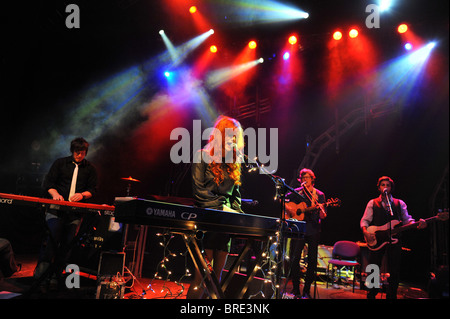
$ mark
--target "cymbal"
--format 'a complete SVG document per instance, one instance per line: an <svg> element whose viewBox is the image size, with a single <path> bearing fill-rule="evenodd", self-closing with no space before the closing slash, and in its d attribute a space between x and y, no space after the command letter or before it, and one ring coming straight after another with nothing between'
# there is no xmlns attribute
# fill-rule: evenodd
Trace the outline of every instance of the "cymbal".
<svg viewBox="0 0 450 319"><path fill-rule="evenodd" d="M140 182L140 180L135 179L130 176L126 178L121 178L122 180L126 180L136 182Z"/></svg>

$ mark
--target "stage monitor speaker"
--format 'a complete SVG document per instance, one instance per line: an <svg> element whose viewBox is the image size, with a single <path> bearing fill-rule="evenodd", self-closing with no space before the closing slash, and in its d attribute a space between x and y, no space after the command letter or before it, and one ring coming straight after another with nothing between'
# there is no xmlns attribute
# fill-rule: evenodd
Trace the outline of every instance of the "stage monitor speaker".
<svg viewBox="0 0 450 319"><path fill-rule="evenodd" d="M318 248L317 269L317 273L318 273L326 274L326 271L328 267L329 260L333 258L332 257L333 246L319 245Z"/></svg>
<svg viewBox="0 0 450 319"><path fill-rule="evenodd" d="M125 258L125 253L101 252L98 270L97 283L97 288L96 299L122 299L124 294L125 286L125 282L123 278Z"/></svg>
<svg viewBox="0 0 450 319"><path fill-rule="evenodd" d="M70 262L78 265L85 272L94 274L98 269L101 253L111 251L122 251L122 228L119 224L114 222L114 219L110 216L92 214L88 214L88 216L83 217L83 221L78 232L79 240L74 246L71 251Z"/></svg>

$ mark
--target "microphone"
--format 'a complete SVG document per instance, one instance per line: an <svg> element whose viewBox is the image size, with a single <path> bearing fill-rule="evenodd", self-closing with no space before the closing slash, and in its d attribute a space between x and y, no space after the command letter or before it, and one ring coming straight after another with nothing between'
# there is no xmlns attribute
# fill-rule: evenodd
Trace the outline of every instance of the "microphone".
<svg viewBox="0 0 450 319"><path fill-rule="evenodd" d="M393 216L394 216L393 213L390 201L388 195L388 189L386 188L383 189L383 194L387 195L386 196L387 203L389 208L390 215Z"/></svg>
<svg viewBox="0 0 450 319"><path fill-rule="evenodd" d="M233 150L234 149L235 149L237 157L240 158L240 161L245 163L245 154L242 154L244 153L240 151L236 143L232 143Z"/></svg>
<svg viewBox="0 0 450 319"><path fill-rule="evenodd" d="M301 184L301 188L302 187L306 185L306 182L302 182Z"/></svg>

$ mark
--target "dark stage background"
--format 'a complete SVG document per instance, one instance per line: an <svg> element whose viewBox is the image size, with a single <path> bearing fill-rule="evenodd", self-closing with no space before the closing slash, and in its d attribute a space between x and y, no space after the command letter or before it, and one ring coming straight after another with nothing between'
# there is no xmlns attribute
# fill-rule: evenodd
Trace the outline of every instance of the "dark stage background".
<svg viewBox="0 0 450 319"><path fill-rule="evenodd" d="M151 103L161 90L163 80L148 62L166 50L158 31L163 28L175 44L181 44L198 34L190 20L164 1L74 1L81 9L81 29L66 29L66 1L8 2L2 6L1 110L0 192L40 196L39 184L52 162L58 157L69 155L69 140L82 135L92 144L88 158L100 172L100 188L93 202L112 204L115 196L125 196L127 183L120 178L131 176L142 181L133 185L132 194L145 198L154 195L191 196L189 165L170 163L169 149L175 142L169 139L170 131L177 126L192 130L192 120L201 118L195 108L163 112L164 102L157 111L139 107ZM266 112L240 119L245 128L278 128L278 169L276 173L296 187L295 178L305 155L307 141L313 141L352 110L386 101L385 97L373 94L370 83L362 83L355 70L343 81L342 91L332 98L327 93L328 62L326 44L335 28L357 24L369 37L377 51L376 69L404 53L394 26L406 20L424 41L437 40L438 44L432 53L433 64L423 74L405 100L392 102L392 108L379 110L379 116L359 122L324 149L313 168L317 176L316 184L327 196L341 198L341 207L329 210L329 216L323 223L322 244L332 245L339 240L362 240L359 223L367 202L377 195L376 182L381 175L390 175L396 183L395 196L404 200L415 219L433 216L438 208L448 207L449 114L448 85L448 1L401 1L390 15L382 16L380 29L364 28L366 1L288 1L310 13L308 20L258 25L234 23L232 14L226 21L214 8L214 1L203 1L211 16L206 16L231 55L236 55L252 36L259 40L259 53L266 61L254 76L234 94L216 89L207 92L217 113L240 117L235 107L267 98L270 106ZM0 235L10 239L18 253L38 251L42 230L39 217L21 209L0 207ZM431 252L432 231L430 226L427 230L405 233L404 246L412 250L405 253L405 279L425 282L436 261ZM302 36L300 81L288 90L282 91L274 78L275 61L268 59L284 45L280 44L293 29ZM276 190L271 180L263 175L244 173L242 197L258 200L259 206L243 208L249 213L278 216L280 207L272 200ZM139 75L140 86L120 92L136 71ZM439 256L439 264L448 262L448 256ZM194 52L187 64L200 55ZM213 123L203 122L205 128Z"/></svg>

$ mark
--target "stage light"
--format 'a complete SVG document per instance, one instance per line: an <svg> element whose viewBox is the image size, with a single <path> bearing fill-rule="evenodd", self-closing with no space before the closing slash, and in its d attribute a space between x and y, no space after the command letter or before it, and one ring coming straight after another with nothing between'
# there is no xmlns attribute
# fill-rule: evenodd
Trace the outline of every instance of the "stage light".
<svg viewBox="0 0 450 319"><path fill-rule="evenodd" d="M430 42L426 47L431 50L432 49L436 46L436 42L432 41L434 42Z"/></svg>
<svg viewBox="0 0 450 319"><path fill-rule="evenodd" d="M259 63L263 63L264 61L264 59L262 57L258 59L258 61Z"/></svg>
<svg viewBox="0 0 450 319"><path fill-rule="evenodd" d="M400 24L397 29L398 33L403 34L401 33L405 33L408 29L408 26L405 24Z"/></svg>
<svg viewBox="0 0 450 319"><path fill-rule="evenodd" d="M341 37L343 36L341 32L339 31L335 31L333 34L333 39L337 41L343 38Z"/></svg>
<svg viewBox="0 0 450 319"><path fill-rule="evenodd" d="M248 44L248 46L250 49L254 49L258 46L257 45L256 41L252 41L254 40L250 41Z"/></svg>
<svg viewBox="0 0 450 319"><path fill-rule="evenodd" d="M356 29L351 29L349 32L349 37L352 38L356 38L358 35L358 30Z"/></svg>
<svg viewBox="0 0 450 319"><path fill-rule="evenodd" d="M409 51L410 50L413 48L412 44L408 42L408 44L407 42L404 46L405 49Z"/></svg>
<svg viewBox="0 0 450 319"><path fill-rule="evenodd" d="M210 52L215 53L216 53L218 49L217 46L213 45L211 45L210 48Z"/></svg>
<svg viewBox="0 0 450 319"><path fill-rule="evenodd" d="M211 28L208 32L210 35L214 34L214 30L212 29Z"/></svg>
<svg viewBox="0 0 450 319"><path fill-rule="evenodd" d="M165 77L168 78L170 77L171 73L169 71L165 71L164 74Z"/></svg>
<svg viewBox="0 0 450 319"><path fill-rule="evenodd" d="M161 35L165 34L164 30L160 30L159 33Z"/></svg>
<svg viewBox="0 0 450 319"><path fill-rule="evenodd" d="M285 52L283 55L283 59L286 60L288 60L290 57L290 53L289 52Z"/></svg>
<svg viewBox="0 0 450 319"><path fill-rule="evenodd" d="M296 36L294 35L293 35L289 37L288 42L292 45L296 44L297 42L298 41Z"/></svg>
<svg viewBox="0 0 450 319"><path fill-rule="evenodd" d="M408 61L411 64L421 64L425 62L429 57L433 48L435 47L436 43L434 42L430 42L430 43L424 46L409 54Z"/></svg>
<svg viewBox="0 0 450 319"><path fill-rule="evenodd" d="M197 7L196 6L192 6L189 8L189 12L192 14L196 12L197 12Z"/></svg>
<svg viewBox="0 0 450 319"><path fill-rule="evenodd" d="M390 8L392 4L392 0L380 0L379 3L379 8L380 12L383 12L389 10L389 8Z"/></svg>

